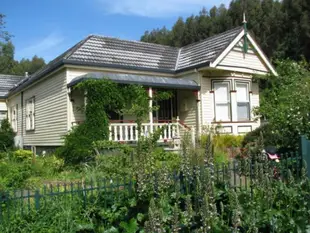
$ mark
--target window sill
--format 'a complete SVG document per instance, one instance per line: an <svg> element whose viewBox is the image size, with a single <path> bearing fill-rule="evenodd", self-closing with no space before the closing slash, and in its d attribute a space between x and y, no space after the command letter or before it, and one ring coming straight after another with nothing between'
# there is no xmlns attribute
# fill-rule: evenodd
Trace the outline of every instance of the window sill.
<svg viewBox="0 0 310 233"><path fill-rule="evenodd" d="M256 123L256 121L252 121L248 120L249 121L215 121L211 123L214 124L219 124L234 123Z"/></svg>
<svg viewBox="0 0 310 233"><path fill-rule="evenodd" d="M36 130L34 129L27 129L26 132L34 132Z"/></svg>

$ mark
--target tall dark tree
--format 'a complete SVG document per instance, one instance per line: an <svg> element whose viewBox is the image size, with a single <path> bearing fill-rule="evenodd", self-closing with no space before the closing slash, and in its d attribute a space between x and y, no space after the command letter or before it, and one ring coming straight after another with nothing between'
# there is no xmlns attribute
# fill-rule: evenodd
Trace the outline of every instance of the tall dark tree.
<svg viewBox="0 0 310 233"><path fill-rule="evenodd" d="M16 64L17 63L14 59L14 47L12 43L10 42L0 42L1 53L0 58L0 74L11 74L12 70Z"/></svg>
<svg viewBox="0 0 310 233"><path fill-rule="evenodd" d="M305 0L283 0L282 5L282 9L284 13L284 19L283 24L284 22L287 32L284 36L283 40L284 39L286 43L285 49L285 54L289 57L293 59L300 59L300 56L303 55L308 59L310 58L310 2Z"/></svg>
<svg viewBox="0 0 310 233"><path fill-rule="evenodd" d="M208 12L204 7L197 16L193 15L184 20L179 18L170 31L165 28L150 31L152 33L146 32L140 40L154 43L167 44L179 47L187 45L194 42L202 40L208 37L242 25L243 13L246 12L249 30L252 31L256 39L269 58L284 58L288 57L299 61L303 57L310 61L310 0L285 0L281 1L275 0L232 0L228 8L223 5L211 8Z"/></svg>
<svg viewBox="0 0 310 233"><path fill-rule="evenodd" d="M31 60L29 59L23 59L14 66L11 71L12 74L20 75L24 75L26 71L27 72L30 74L32 74L36 72L38 70L42 68L45 64L45 62L43 58L39 58L39 57L35 55Z"/></svg>
<svg viewBox="0 0 310 233"><path fill-rule="evenodd" d="M176 47L181 47L182 45L182 39L184 34L185 28L185 24L183 20L184 19L180 17L174 25L171 32L172 36L172 45Z"/></svg>

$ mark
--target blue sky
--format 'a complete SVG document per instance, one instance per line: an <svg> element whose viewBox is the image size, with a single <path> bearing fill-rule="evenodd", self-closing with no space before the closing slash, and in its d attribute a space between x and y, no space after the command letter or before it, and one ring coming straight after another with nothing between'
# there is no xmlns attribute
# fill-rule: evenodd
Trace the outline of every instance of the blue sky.
<svg viewBox="0 0 310 233"><path fill-rule="evenodd" d="M6 26L8 31L14 36L12 40L15 47L15 59L30 58L35 55L40 56L49 61L57 56L90 34L96 34L115 37L124 39L139 40L144 31L165 26L169 29L179 16L187 17L192 14L197 14L204 6L208 9L213 6L223 3L227 5L231 0L2 0L0 13L6 14Z"/></svg>

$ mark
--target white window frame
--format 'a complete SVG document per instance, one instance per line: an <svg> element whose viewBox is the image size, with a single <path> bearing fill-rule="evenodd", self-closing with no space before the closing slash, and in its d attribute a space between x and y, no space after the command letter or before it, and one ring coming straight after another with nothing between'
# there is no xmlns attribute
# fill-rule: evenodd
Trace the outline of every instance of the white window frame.
<svg viewBox="0 0 310 233"><path fill-rule="evenodd" d="M10 112L11 115L10 116L11 126L14 132L17 132L18 128L17 125L18 127L18 105L15 105L11 107Z"/></svg>
<svg viewBox="0 0 310 233"><path fill-rule="evenodd" d="M231 85L230 81L222 80L223 81L217 80L219 81L213 81L212 84L214 96L214 107L215 121L217 122L221 122L231 121L231 98L230 93L231 89ZM216 85L227 85L227 101L217 101L216 94ZM217 115L217 106L220 106L227 105L228 109L228 118L226 119L220 119Z"/></svg>
<svg viewBox="0 0 310 233"><path fill-rule="evenodd" d="M251 117L251 112L250 95L250 83L248 82L237 81L236 80L235 85L237 92L236 103L237 101L237 120L240 121L250 121ZM242 85L246 86L246 99L242 101L238 100L238 85ZM248 110L248 118L239 118L238 109L240 105L247 106Z"/></svg>
<svg viewBox="0 0 310 233"><path fill-rule="evenodd" d="M30 99L26 100L26 130L28 131L35 130L35 97L31 97Z"/></svg>

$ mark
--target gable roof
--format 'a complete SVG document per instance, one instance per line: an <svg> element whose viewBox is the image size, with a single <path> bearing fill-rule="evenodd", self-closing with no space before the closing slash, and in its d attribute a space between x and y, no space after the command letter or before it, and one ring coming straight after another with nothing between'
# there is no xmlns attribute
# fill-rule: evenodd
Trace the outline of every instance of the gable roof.
<svg viewBox="0 0 310 233"><path fill-rule="evenodd" d="M16 93L23 89L27 86L43 77L47 74L55 70L63 65L74 65L98 67L129 69L175 74L187 70L211 65L230 45L244 30L241 26L236 28L184 47L180 48L156 44L137 41L122 40L120 39L95 35L91 35L84 39L50 62L41 69L29 77L25 79L10 91L10 95Z"/></svg>
<svg viewBox="0 0 310 233"><path fill-rule="evenodd" d="M5 98L9 91L11 89L19 82L25 77L23 76L12 75L0 74L0 99Z"/></svg>
<svg viewBox="0 0 310 233"><path fill-rule="evenodd" d="M180 51L179 60L177 66L177 70L182 70L187 69L192 67L194 68L199 65L207 65L215 60L233 40L236 36L240 34L243 29L242 27L238 27L233 29L217 35L208 38L199 42L194 43L181 48Z"/></svg>

